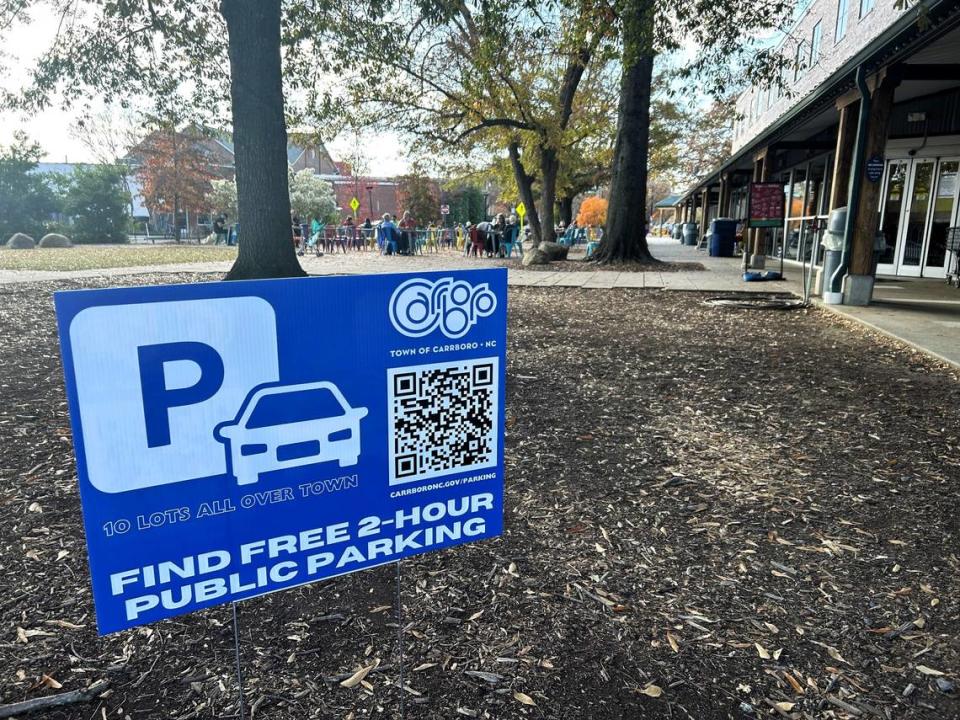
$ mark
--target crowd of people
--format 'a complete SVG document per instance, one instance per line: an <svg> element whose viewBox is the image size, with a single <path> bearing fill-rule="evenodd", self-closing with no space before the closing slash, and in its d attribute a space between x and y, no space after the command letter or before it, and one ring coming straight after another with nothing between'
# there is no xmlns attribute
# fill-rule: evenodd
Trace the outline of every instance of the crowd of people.
<svg viewBox="0 0 960 720"><path fill-rule="evenodd" d="M529 245L531 231L529 227L522 227L515 214L498 213L492 221L457 223L447 227L437 222L430 222L422 228L407 211L397 220L388 212L375 222L368 217L361 223L348 214L339 224L328 224L316 217L305 222L295 214L291 215L292 241L299 255L313 253L317 255L363 251L375 251L382 254L411 255L453 250L477 257L497 258L522 257L524 244ZM586 243L588 251L599 243L604 231L600 226L580 225L574 220L567 227L561 222L554 228L558 243L569 246ZM216 244L236 245L239 241L239 223L229 224L225 214L220 214L213 221L210 241Z"/></svg>
<svg viewBox="0 0 960 720"><path fill-rule="evenodd" d="M459 223L448 227L430 221L424 228L407 211L397 220L388 212L375 223L368 217L361 223L348 215L337 225L328 225L316 217L305 223L296 215L292 216L292 240L299 255L311 253L318 255L362 251L378 252L385 255L412 255L456 250L468 256L508 258L522 255L524 242L531 232L525 227L522 238L517 215L500 213L491 221Z"/></svg>

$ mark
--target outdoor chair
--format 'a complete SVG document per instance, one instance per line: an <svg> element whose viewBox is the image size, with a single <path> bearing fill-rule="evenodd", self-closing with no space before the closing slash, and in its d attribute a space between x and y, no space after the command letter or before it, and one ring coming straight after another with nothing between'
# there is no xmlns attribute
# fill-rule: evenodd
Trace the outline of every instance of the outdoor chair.
<svg viewBox="0 0 960 720"><path fill-rule="evenodd" d="M470 253L474 254L478 257L482 257L485 250L486 240L481 234L479 230L475 227L470 229Z"/></svg>
<svg viewBox="0 0 960 720"><path fill-rule="evenodd" d="M307 239L306 246L309 249L313 249L316 255L320 257L326 225L321 222L316 232L312 233Z"/></svg>
<svg viewBox="0 0 960 720"><path fill-rule="evenodd" d="M585 258L590 258L599 246L600 243L597 241L591 241L587 243L586 249L586 253Z"/></svg>

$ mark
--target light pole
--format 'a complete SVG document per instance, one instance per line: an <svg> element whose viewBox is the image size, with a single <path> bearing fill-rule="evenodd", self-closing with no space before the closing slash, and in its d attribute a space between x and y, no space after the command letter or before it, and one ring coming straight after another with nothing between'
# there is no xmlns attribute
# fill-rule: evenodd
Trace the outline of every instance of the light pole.
<svg viewBox="0 0 960 720"><path fill-rule="evenodd" d="M373 209L372 196L373 185L366 185L366 189L368 193L368 197L369 211L371 215L375 214Z"/></svg>

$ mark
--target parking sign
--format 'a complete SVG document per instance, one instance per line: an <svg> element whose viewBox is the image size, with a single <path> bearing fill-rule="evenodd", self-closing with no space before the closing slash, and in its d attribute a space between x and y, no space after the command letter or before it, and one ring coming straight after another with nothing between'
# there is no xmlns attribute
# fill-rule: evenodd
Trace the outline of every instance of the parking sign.
<svg viewBox="0 0 960 720"><path fill-rule="evenodd" d="M231 282L60 292L55 296L98 627L103 634L212 606L368 568L416 554L499 535L502 525L506 270L493 270Z"/></svg>

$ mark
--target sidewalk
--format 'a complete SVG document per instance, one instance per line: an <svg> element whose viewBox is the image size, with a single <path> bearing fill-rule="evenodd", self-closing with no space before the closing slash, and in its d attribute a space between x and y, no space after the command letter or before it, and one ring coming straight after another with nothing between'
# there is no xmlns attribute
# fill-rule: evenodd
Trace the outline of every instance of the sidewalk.
<svg viewBox="0 0 960 720"><path fill-rule="evenodd" d="M802 296L801 267L793 263L785 263L785 281L747 283L742 280L741 258L712 258L692 247L682 246L673 239L651 238L651 249L655 257L665 261L701 263L706 270L675 272L555 272L523 269L519 262L509 270L509 285L524 287L561 287L603 289L620 288L721 293L734 291L759 293L784 292ZM939 280L900 278L878 278L873 303L870 307L827 306L813 300L822 307L910 345L938 359L960 368L960 291ZM319 257L308 256L300 259L304 268L310 275L413 272L419 271L485 267L484 263L474 258L448 254L386 258L374 253L351 253ZM197 263L60 272L0 270L0 285L50 280L121 276L129 274L199 272L221 273L229 270L230 262ZM779 264L771 263L768 269L779 269Z"/></svg>

